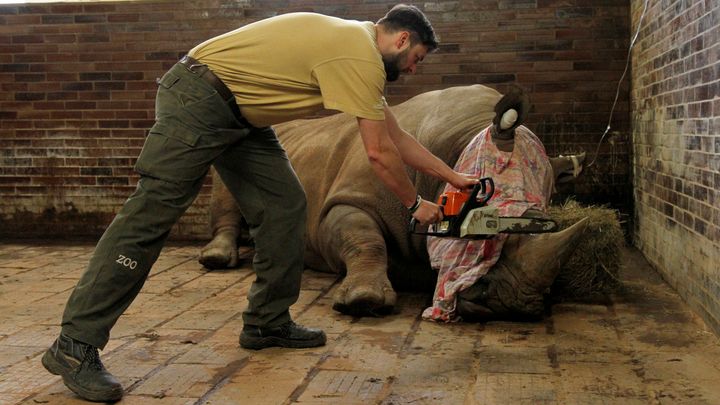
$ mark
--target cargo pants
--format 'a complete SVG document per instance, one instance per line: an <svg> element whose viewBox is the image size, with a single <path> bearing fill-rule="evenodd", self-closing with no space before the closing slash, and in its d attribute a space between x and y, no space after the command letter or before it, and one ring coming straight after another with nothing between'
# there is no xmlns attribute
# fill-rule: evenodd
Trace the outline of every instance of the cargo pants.
<svg viewBox="0 0 720 405"><path fill-rule="evenodd" d="M230 107L235 98L224 100L211 85L182 65L176 64L160 79L156 102L156 121L146 140L135 167L141 176L135 191L124 204L99 241L85 271L67 302L62 321L62 333L79 341L101 348L107 344L111 328L139 293L173 226L198 195L209 168L213 165L236 200L247 223L255 243L254 267L256 278L248 294L248 306L243 315L244 324L265 327L274 327L290 320L289 308L298 298L303 264L306 200L304 191L283 149L271 128L254 128L238 118Z"/></svg>

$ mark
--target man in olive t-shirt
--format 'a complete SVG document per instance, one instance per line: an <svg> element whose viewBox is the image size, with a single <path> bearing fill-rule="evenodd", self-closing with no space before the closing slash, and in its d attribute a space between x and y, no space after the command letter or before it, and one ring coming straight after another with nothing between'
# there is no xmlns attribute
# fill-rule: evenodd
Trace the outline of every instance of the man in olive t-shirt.
<svg viewBox="0 0 720 405"><path fill-rule="evenodd" d="M207 65L232 91L244 117L255 127L264 127L310 115L323 108L342 111L359 117L376 120L384 120L383 92L386 78L382 59L377 47L375 23L352 21L311 13L291 13L256 22L202 43L191 50L189 55Z"/></svg>
<svg viewBox="0 0 720 405"><path fill-rule="evenodd" d="M141 174L136 191L130 196L100 239L86 270L68 300L63 317L61 334L41 360L50 373L62 375L65 385L81 397L94 401L115 401L123 396L122 386L103 366L97 350L106 346L111 328L139 293L171 229L198 194L210 166L214 166L237 201L255 243L254 269L257 276L249 292L240 344L243 348L258 349L274 346L297 348L325 345L325 332L296 325L290 318L289 307L298 299L303 262L306 203L304 191L270 125L307 116L325 107L355 115L372 170L421 223L433 223L443 218L439 206L421 199L406 173L405 164L449 182L458 188L468 188L477 182L452 170L398 126L383 97L385 80L396 80L400 73L414 73L417 64L438 45L432 28L422 12L413 6L397 5L376 23L351 21L310 13L291 13L253 23L200 44L158 80L156 119L134 168Z"/></svg>

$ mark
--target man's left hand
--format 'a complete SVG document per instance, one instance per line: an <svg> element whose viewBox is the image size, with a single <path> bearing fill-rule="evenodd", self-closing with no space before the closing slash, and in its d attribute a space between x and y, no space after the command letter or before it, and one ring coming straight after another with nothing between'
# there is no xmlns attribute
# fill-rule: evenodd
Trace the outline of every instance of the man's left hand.
<svg viewBox="0 0 720 405"><path fill-rule="evenodd" d="M479 183L479 177L473 176L466 174L455 172L454 179L449 183L456 188L463 191L471 191L475 185Z"/></svg>

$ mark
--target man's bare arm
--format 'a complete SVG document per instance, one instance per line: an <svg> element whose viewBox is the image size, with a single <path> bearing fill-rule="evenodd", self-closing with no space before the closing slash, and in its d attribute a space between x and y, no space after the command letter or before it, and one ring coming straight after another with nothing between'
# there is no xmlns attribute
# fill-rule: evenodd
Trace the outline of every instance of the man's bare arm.
<svg viewBox="0 0 720 405"><path fill-rule="evenodd" d="M406 207L412 206L415 202L416 196L416 191L408 176L400 153L396 145L389 136L385 121L373 120L358 118L358 124L365 149L372 168L381 181L395 194Z"/></svg>
<svg viewBox="0 0 720 405"><path fill-rule="evenodd" d="M464 189L472 187L476 182L476 180L456 172L422 145L413 137L400 127L390 109L386 105L385 112L388 133L392 141L396 146L404 163L424 173L445 181L451 184L458 189Z"/></svg>
<svg viewBox="0 0 720 405"><path fill-rule="evenodd" d="M387 126L385 121L373 120L358 118L358 123L363 143L372 169L385 186L398 197L404 206L409 207L414 206L418 194L407 174L404 162L396 145L390 137ZM438 205L422 199L420 204L412 215L422 223L432 223L438 221L443 217Z"/></svg>

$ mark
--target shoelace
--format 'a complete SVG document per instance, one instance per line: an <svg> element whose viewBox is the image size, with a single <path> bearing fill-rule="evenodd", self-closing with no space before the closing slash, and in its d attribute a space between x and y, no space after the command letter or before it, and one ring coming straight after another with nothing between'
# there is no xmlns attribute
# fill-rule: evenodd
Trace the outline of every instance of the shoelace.
<svg viewBox="0 0 720 405"><path fill-rule="evenodd" d="M87 367L99 371L103 370L104 368L99 356L98 349L92 346L88 345L85 350L85 354L83 362L87 364Z"/></svg>
<svg viewBox="0 0 720 405"><path fill-rule="evenodd" d="M292 320L288 322L282 325L281 324L281 329L284 333L289 334L290 334L293 329L295 328L295 324Z"/></svg>

